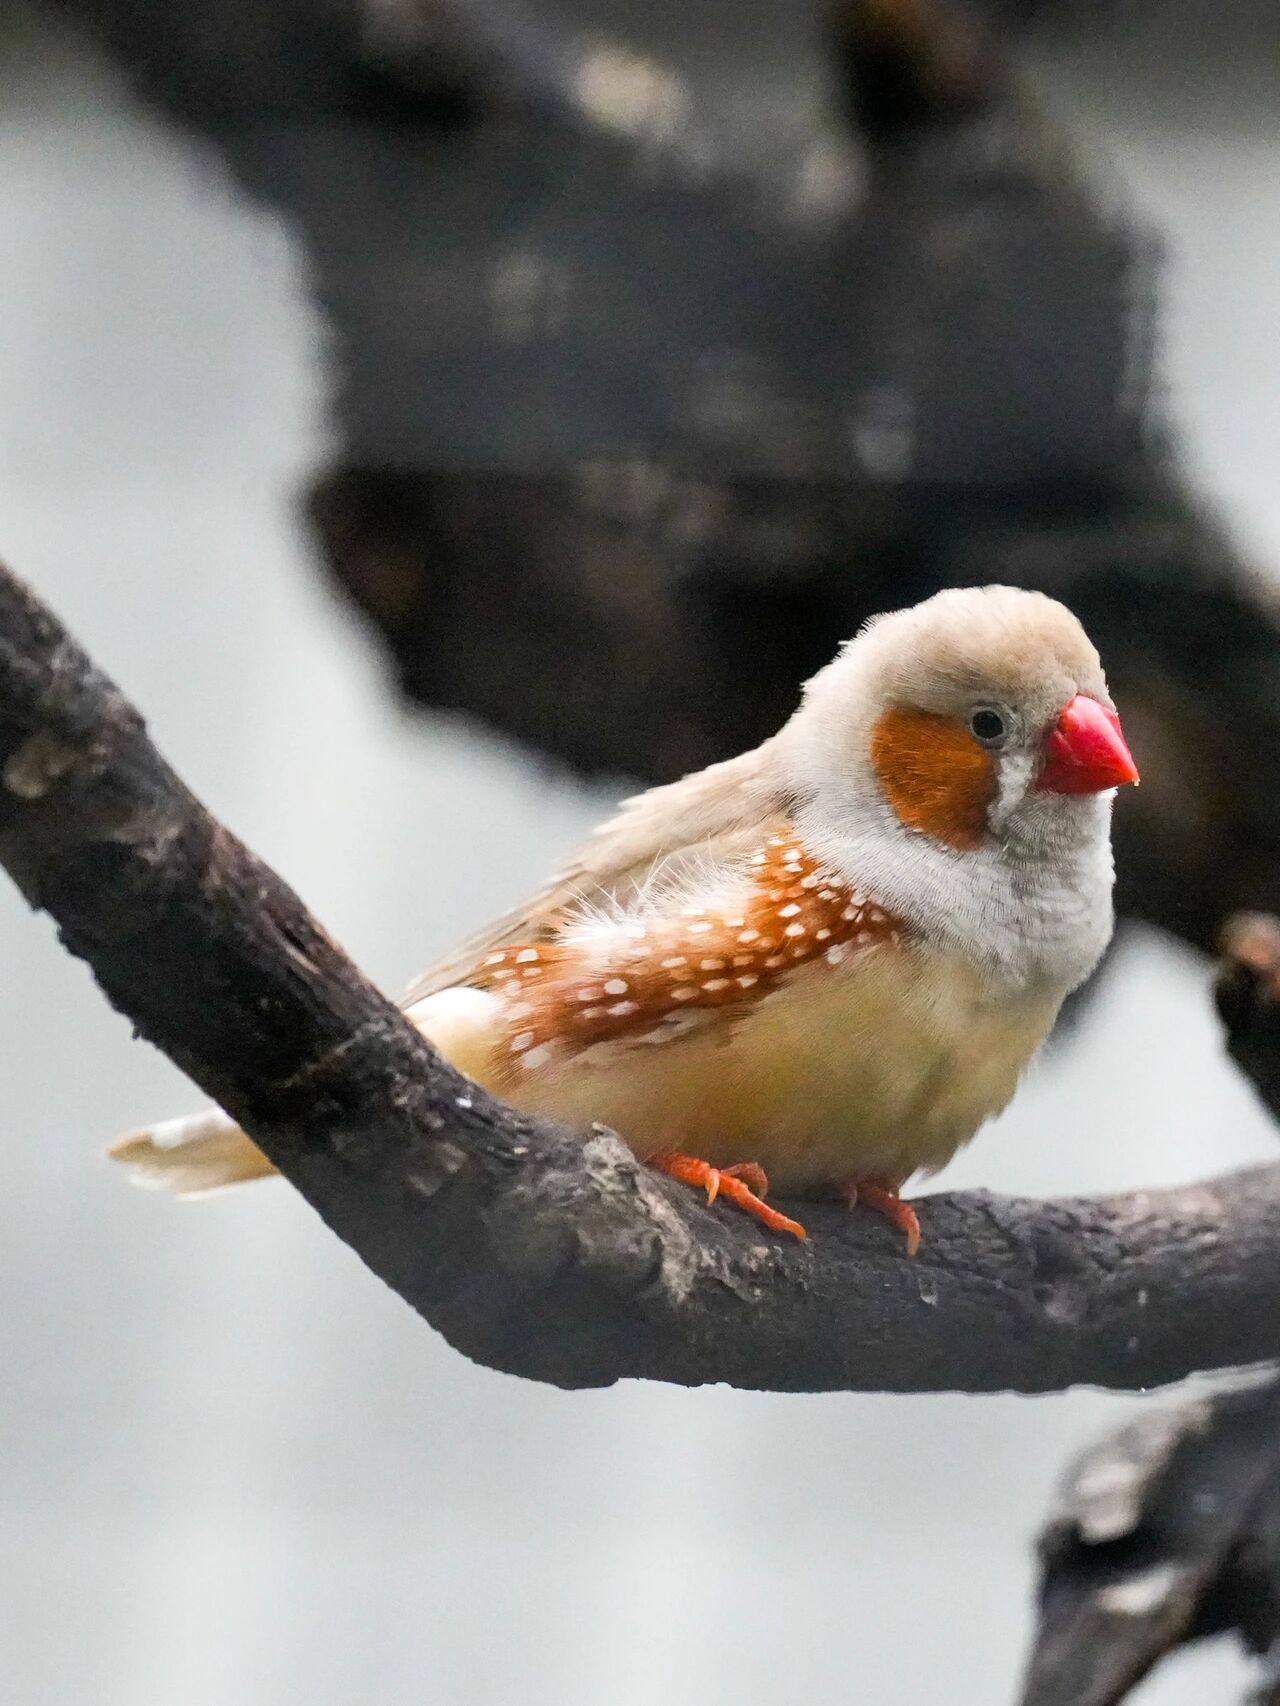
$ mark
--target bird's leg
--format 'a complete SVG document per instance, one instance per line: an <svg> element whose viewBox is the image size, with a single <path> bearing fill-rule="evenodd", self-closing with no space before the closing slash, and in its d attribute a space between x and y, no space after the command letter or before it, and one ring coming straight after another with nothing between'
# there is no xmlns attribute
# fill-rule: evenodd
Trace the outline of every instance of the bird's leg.
<svg viewBox="0 0 1280 1706"><path fill-rule="evenodd" d="M709 1205L720 1195L757 1218L772 1231L788 1233L799 1239L806 1239L807 1233L803 1226L770 1207L763 1199L768 1189L768 1179L763 1168L751 1161L725 1168L715 1168L706 1161L679 1152L667 1151L651 1157L648 1165L696 1188L705 1188Z"/></svg>
<svg viewBox="0 0 1280 1706"><path fill-rule="evenodd" d="M906 1236L906 1253L910 1258L917 1254L921 1240L921 1229L916 1211L910 1203L902 1201L900 1195L900 1183L882 1179L846 1181L836 1187L836 1196L850 1208L861 1205L884 1216Z"/></svg>

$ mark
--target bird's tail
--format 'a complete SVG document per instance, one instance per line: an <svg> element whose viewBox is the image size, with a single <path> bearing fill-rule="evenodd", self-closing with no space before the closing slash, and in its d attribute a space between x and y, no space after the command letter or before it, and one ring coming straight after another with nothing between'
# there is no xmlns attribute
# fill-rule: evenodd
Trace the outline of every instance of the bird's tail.
<svg viewBox="0 0 1280 1706"><path fill-rule="evenodd" d="M274 1165L229 1116L214 1108L198 1114L169 1120L120 1138L108 1150L109 1157L127 1165L135 1183L182 1197L198 1196L228 1186L275 1174ZM450 987L421 1000L406 1011L415 1026L465 1073L482 1083L492 1082L502 1041L495 1027L502 1003L491 993L467 987Z"/></svg>
<svg viewBox="0 0 1280 1706"><path fill-rule="evenodd" d="M108 1156L128 1166L134 1183L184 1197L198 1196L223 1187L271 1175L277 1169L229 1116L214 1108L195 1115L172 1119L121 1138L110 1147Z"/></svg>

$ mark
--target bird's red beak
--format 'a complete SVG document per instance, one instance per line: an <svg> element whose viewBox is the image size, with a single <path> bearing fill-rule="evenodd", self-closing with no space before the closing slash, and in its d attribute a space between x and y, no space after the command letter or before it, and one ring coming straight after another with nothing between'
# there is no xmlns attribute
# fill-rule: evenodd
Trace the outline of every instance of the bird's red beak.
<svg viewBox="0 0 1280 1706"><path fill-rule="evenodd" d="M1093 793L1139 781L1139 773L1122 733L1118 714L1089 697L1078 693L1062 711L1055 726L1046 739L1044 763L1037 783L1038 789L1065 794Z"/></svg>

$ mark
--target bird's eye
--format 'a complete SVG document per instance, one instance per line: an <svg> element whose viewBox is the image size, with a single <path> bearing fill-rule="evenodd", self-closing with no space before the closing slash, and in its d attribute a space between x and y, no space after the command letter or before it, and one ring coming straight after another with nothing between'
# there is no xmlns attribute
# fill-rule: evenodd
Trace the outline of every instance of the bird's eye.
<svg viewBox="0 0 1280 1706"><path fill-rule="evenodd" d="M983 706L972 710L969 721L970 729L976 739L982 744L988 746L995 746L1000 744L1006 736L1006 719L1000 711L992 707Z"/></svg>

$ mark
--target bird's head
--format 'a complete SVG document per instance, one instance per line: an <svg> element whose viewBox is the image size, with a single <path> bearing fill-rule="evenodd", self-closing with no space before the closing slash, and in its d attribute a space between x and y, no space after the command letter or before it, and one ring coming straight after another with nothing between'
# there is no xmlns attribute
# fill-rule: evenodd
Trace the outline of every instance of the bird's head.
<svg viewBox="0 0 1280 1706"><path fill-rule="evenodd" d="M961 853L990 846L1028 854L1104 835L1112 790L1139 779L1096 652L1079 622L1064 606L1042 594L992 585L944 591L914 607L873 619L807 687L803 704L786 733L806 798L833 828L855 828L888 811L901 829Z"/></svg>

